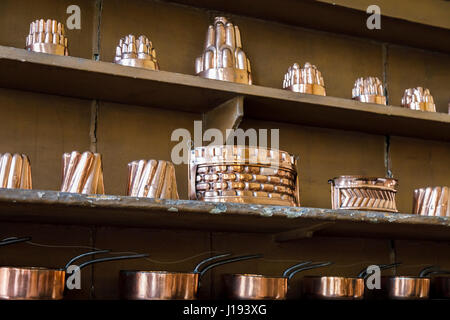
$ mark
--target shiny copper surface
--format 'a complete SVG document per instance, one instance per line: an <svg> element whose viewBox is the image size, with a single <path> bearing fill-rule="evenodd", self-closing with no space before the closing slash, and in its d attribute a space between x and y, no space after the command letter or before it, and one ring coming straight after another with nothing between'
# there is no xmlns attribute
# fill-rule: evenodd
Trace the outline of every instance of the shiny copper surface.
<svg viewBox="0 0 450 320"><path fill-rule="evenodd" d="M427 299L429 298L430 282L430 278L420 277L407 277L403 276L387 277L381 276L381 287L386 296L390 299L399 300L412 300Z"/></svg>
<svg viewBox="0 0 450 320"><path fill-rule="evenodd" d="M286 299L286 296L288 288L288 277L269 277L261 275L249 274L231 274L229 275L224 275L224 279L227 290L227 296L232 299L253 300L281 300Z"/></svg>
<svg viewBox="0 0 450 320"><path fill-rule="evenodd" d="M443 186L441 187L430 187L418 189L414 190L413 213L426 216L450 216L450 187Z"/></svg>
<svg viewBox="0 0 450 320"><path fill-rule="evenodd" d="M326 92L323 78L320 72L315 65L312 65L307 61L302 69L296 62L292 66L288 68L288 72L285 74L283 82L283 89L290 90L294 92L305 93L325 96Z"/></svg>
<svg viewBox="0 0 450 320"><path fill-rule="evenodd" d="M380 80L376 77L372 77L362 78L363 77L356 79L354 86L352 90L352 99L357 100L362 102L373 103L379 104L386 105L386 99L383 85Z"/></svg>
<svg viewBox="0 0 450 320"><path fill-rule="evenodd" d="M27 156L25 155L5 153L6 154L0 154L0 188L19 189L32 189L32 185L31 170L30 162Z"/></svg>
<svg viewBox="0 0 450 320"><path fill-rule="evenodd" d="M429 89L424 88L420 87L412 88L406 89L402 98L401 103L402 107L408 108L414 110L419 110L423 111L436 112L436 109L433 97L430 93Z"/></svg>
<svg viewBox="0 0 450 320"><path fill-rule="evenodd" d="M239 28L231 23L224 17L215 17L214 25L210 25L208 29L203 53L195 61L195 71L198 76L206 78L248 84L252 84L250 62L242 48L241 36Z"/></svg>
<svg viewBox="0 0 450 320"><path fill-rule="evenodd" d="M104 194L103 177L101 155L97 153L85 152L82 154L74 150L72 153L65 153L62 158L63 165L63 169L61 191L64 192L80 193L85 194Z"/></svg>
<svg viewBox="0 0 450 320"><path fill-rule="evenodd" d="M302 279L302 290L305 297L314 299L345 300L359 300L364 298L364 279L362 278L343 277L327 276L319 277L321 276L307 276Z"/></svg>
<svg viewBox="0 0 450 320"><path fill-rule="evenodd" d="M133 35L129 35L120 39L116 51L114 62L121 65L135 67L144 68L152 70L159 70L159 66L156 57L156 51L151 41L147 37L142 35L137 38Z"/></svg>
<svg viewBox="0 0 450 320"><path fill-rule="evenodd" d="M31 51L51 54L68 56L68 42L65 34L64 25L54 20L49 19L47 20L41 19L35 21L30 24L30 32L26 39L26 50Z"/></svg>
<svg viewBox="0 0 450 320"><path fill-rule="evenodd" d="M395 198L397 190L397 180L390 178L377 178L357 176L340 176L329 181L331 184L331 191L332 209L343 209L364 210L375 211L398 212L396 205Z"/></svg>

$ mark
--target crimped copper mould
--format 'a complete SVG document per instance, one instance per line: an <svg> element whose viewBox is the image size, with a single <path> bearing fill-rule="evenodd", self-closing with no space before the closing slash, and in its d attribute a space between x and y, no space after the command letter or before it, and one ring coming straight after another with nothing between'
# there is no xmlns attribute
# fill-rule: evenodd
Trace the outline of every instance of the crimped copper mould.
<svg viewBox="0 0 450 320"><path fill-rule="evenodd" d="M213 79L248 84L252 84L250 62L242 48L241 36L239 28L230 22L224 17L215 17L214 25L210 25L208 29L203 53L195 61L195 73L201 77Z"/></svg>
<svg viewBox="0 0 450 320"><path fill-rule="evenodd" d="M329 180L331 187L332 209L349 209L375 211L398 212L396 205L395 198L397 190L397 180L390 178L374 178L358 176L342 176Z"/></svg>
<svg viewBox="0 0 450 320"><path fill-rule="evenodd" d="M80 193L85 194L104 194L104 188L101 155L97 153L87 152L81 153L74 151L71 153L63 153L63 170L61 191L64 192Z"/></svg>
<svg viewBox="0 0 450 320"><path fill-rule="evenodd" d="M361 102L381 104L386 106L386 99L383 85L380 80L376 77L369 77L365 78L359 77L355 82L354 87L352 90L352 99L357 100Z"/></svg>
<svg viewBox="0 0 450 320"><path fill-rule="evenodd" d="M298 182L295 157L286 152L272 149L230 145L232 146L212 146L195 148L191 153L190 162L189 191L190 199L196 199L206 201L282 205L294 206L299 205Z"/></svg>
<svg viewBox="0 0 450 320"><path fill-rule="evenodd" d="M450 216L450 187L443 186L441 187L429 187L417 189L414 192L413 213L426 216Z"/></svg>
<svg viewBox="0 0 450 320"><path fill-rule="evenodd" d="M127 196L143 197L167 199L179 199L177 188L174 165L171 162L162 160L141 160L137 161L134 161L128 164L128 185Z"/></svg>
<svg viewBox="0 0 450 320"><path fill-rule="evenodd" d="M0 155L0 188L21 189L32 189L31 167L30 162L27 156L23 154L15 154L5 153Z"/></svg>
<svg viewBox="0 0 450 320"><path fill-rule="evenodd" d="M142 35L136 39L135 36L130 34L130 35L120 39L119 44L116 48L116 54L114 60L115 63L127 66L144 68L154 70L159 70L159 66L156 57L156 51L153 47L152 43L147 37Z"/></svg>
<svg viewBox="0 0 450 320"><path fill-rule="evenodd" d="M406 89L402 98L401 103L402 107L408 108L414 110L419 110L423 111L436 112L436 109L432 95L430 93L429 89L424 88L420 87L412 88Z"/></svg>
<svg viewBox="0 0 450 320"><path fill-rule="evenodd" d="M68 56L68 42L65 35L64 24L60 23L55 20L48 19L48 20L41 19L35 21L30 24L30 32L26 39L26 49L30 51L53 54L57 55Z"/></svg>
<svg viewBox="0 0 450 320"><path fill-rule="evenodd" d="M283 82L283 89L290 90L294 92L305 93L326 96L324 81L320 71L313 65L307 62L302 69L296 62L293 66L288 68L288 72L285 74Z"/></svg>

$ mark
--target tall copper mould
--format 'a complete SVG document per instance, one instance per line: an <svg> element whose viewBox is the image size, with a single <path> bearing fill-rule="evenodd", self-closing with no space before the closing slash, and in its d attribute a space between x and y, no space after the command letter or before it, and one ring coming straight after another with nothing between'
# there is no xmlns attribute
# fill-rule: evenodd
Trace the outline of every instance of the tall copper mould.
<svg viewBox="0 0 450 320"><path fill-rule="evenodd" d="M133 161L128 164L128 183L127 196L143 197L167 199L179 199L177 188L174 165L170 161L158 160L141 160L137 161Z"/></svg>
<svg viewBox="0 0 450 320"><path fill-rule="evenodd" d="M361 102L381 104L386 106L386 99L385 94L384 87L381 81L376 77L366 77L368 78L359 77L355 82L354 86L352 90L352 99L357 100Z"/></svg>
<svg viewBox="0 0 450 320"><path fill-rule="evenodd" d="M32 189L32 185L31 168L30 162L27 156L23 154L15 154L5 153L0 155L0 188L19 189Z"/></svg>
<svg viewBox="0 0 450 320"><path fill-rule="evenodd" d="M242 48L242 42L239 28L230 22L224 17L216 17L213 24L208 27L203 54L195 59L195 71L198 76L206 78L233 82L247 84L252 84L251 69L250 62Z"/></svg>
<svg viewBox="0 0 450 320"><path fill-rule="evenodd" d="M293 66L289 67L287 72L284 77L283 84L283 89L289 90L295 92L311 94L326 96L326 92L323 78L321 73L315 65L311 65L308 61L302 69L296 62Z"/></svg>
<svg viewBox="0 0 450 320"><path fill-rule="evenodd" d="M137 38L131 34L119 40L119 44L116 48L116 52L114 62L121 65L135 67L144 68L152 70L159 70L159 66L156 57L156 51L152 43L146 36L142 35Z"/></svg>
<svg viewBox="0 0 450 320"><path fill-rule="evenodd" d="M68 47L68 40L65 34L64 24L50 19L45 20L41 19L35 21L30 24L30 30L26 40L26 50L31 51L52 54L65 56L69 56Z"/></svg>
<svg viewBox="0 0 450 320"><path fill-rule="evenodd" d="M436 112L436 108L433 97L428 89L420 87L415 87L417 88L412 88L406 89L402 98L401 103L402 107L408 108L414 110L419 110L423 111Z"/></svg>
<svg viewBox="0 0 450 320"><path fill-rule="evenodd" d="M397 188L397 180L390 178L379 178L356 176L340 176L328 181L331 185L331 191L332 209L343 209L364 210L373 211L398 212L395 199Z"/></svg>
<svg viewBox="0 0 450 320"><path fill-rule="evenodd" d="M76 151L72 152L63 154L63 166L61 192L66 192L87 194L104 194L104 189L102 165L101 154L89 152L80 153Z"/></svg>
<svg viewBox="0 0 450 320"><path fill-rule="evenodd" d="M429 187L417 189L414 192L413 213L426 216L450 216L450 187L445 186L439 187Z"/></svg>
<svg viewBox="0 0 450 320"><path fill-rule="evenodd" d="M189 193L190 199L196 200L219 202L230 202L295 206L300 206L299 197L298 178L296 168L297 161L295 157L286 152L273 149L232 145L228 146L212 146L195 148L190 154Z"/></svg>

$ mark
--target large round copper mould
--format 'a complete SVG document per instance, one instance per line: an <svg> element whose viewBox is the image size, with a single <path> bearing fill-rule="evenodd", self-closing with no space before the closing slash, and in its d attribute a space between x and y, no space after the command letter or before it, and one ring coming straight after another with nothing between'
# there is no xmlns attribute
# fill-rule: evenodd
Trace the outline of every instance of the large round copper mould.
<svg viewBox="0 0 450 320"><path fill-rule="evenodd" d="M429 187L417 189L414 192L413 213L426 216L450 216L450 187L443 186L441 187Z"/></svg>
<svg viewBox="0 0 450 320"><path fill-rule="evenodd" d="M229 263L262 257L259 255L251 255L235 257L222 260L209 264L212 261L230 256L230 254L221 254L201 261L195 268L193 272L178 272L156 271L138 271L124 270L120 271L119 280L120 295L122 299L133 300L191 300L196 299L198 289L200 285L201 279L206 272L214 267Z"/></svg>
<svg viewBox="0 0 450 320"><path fill-rule="evenodd" d="M341 176L329 180L331 187L331 193L332 209L339 209L364 210L373 211L394 212L398 212L395 199L397 188L397 180L390 178L379 178L356 176Z"/></svg>
<svg viewBox="0 0 450 320"><path fill-rule="evenodd" d="M68 42L65 35L64 24L60 23L55 20L48 19L48 20L41 19L35 21L30 24L30 32L26 39L26 50L31 51L52 54L65 56L69 56L68 49Z"/></svg>
<svg viewBox="0 0 450 320"><path fill-rule="evenodd" d="M88 151L81 154L80 152L74 151L70 153L64 153L62 158L63 162L62 179L61 191L66 192L88 194L104 194L104 190L103 175L101 155L97 153L93 153Z"/></svg>
<svg viewBox="0 0 450 320"><path fill-rule="evenodd" d="M432 112L436 112L436 107L432 96L429 89L424 88L420 87L412 88L406 89L402 98L401 102L401 106L413 110L427 111Z"/></svg>
<svg viewBox="0 0 450 320"><path fill-rule="evenodd" d="M293 66L289 67L287 72L284 77L283 84L283 89L288 90L295 92L302 93L312 94L325 96L326 94L324 82L323 78L320 72L315 65L311 65L311 64L307 62L302 69L296 62Z"/></svg>
<svg viewBox="0 0 450 320"><path fill-rule="evenodd" d="M17 189L32 189L31 165L29 159L26 155L22 154L15 154L5 153L0 155L0 188Z"/></svg>
<svg viewBox="0 0 450 320"><path fill-rule="evenodd" d="M137 38L133 35L129 35L120 39L117 47L116 48L116 54L114 60L115 63L126 66L143 68L153 70L159 70L159 66L156 57L156 51L153 47L152 43L147 37L142 35Z"/></svg>
<svg viewBox="0 0 450 320"><path fill-rule="evenodd" d="M288 283L294 275L302 271L327 266L331 264L331 262L312 264L310 260L306 262L302 262L290 267L283 272L282 276L277 277L273 277L255 274L232 274L224 275L224 281L228 298L242 300L282 300L286 299L288 291Z"/></svg>
<svg viewBox="0 0 450 320"><path fill-rule="evenodd" d="M219 202L235 202L242 203L299 206L298 181L295 157L286 152L272 149L231 145L229 146L212 146L195 148L191 151L190 160L189 191L190 200L197 200Z"/></svg>
<svg viewBox="0 0 450 320"><path fill-rule="evenodd" d="M354 86L352 90L352 99L362 102L369 103L373 103L377 104L386 105L386 98L383 83L376 77L365 77L367 78L359 77L355 82Z"/></svg>

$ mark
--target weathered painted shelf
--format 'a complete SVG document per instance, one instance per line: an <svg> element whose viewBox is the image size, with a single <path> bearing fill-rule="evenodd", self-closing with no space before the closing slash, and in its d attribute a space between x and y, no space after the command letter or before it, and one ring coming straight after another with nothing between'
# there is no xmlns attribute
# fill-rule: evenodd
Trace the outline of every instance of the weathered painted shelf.
<svg viewBox="0 0 450 320"><path fill-rule="evenodd" d="M225 232L248 233L262 233L273 235L275 241L286 241L316 236L360 237L394 239L414 239L450 241L450 217L426 217L415 215L312 208L236 204L232 203L223 204L184 200L161 200L109 195L86 195L38 190L18 190L0 189L0 221L9 222L130 227L165 229L178 229Z"/></svg>

